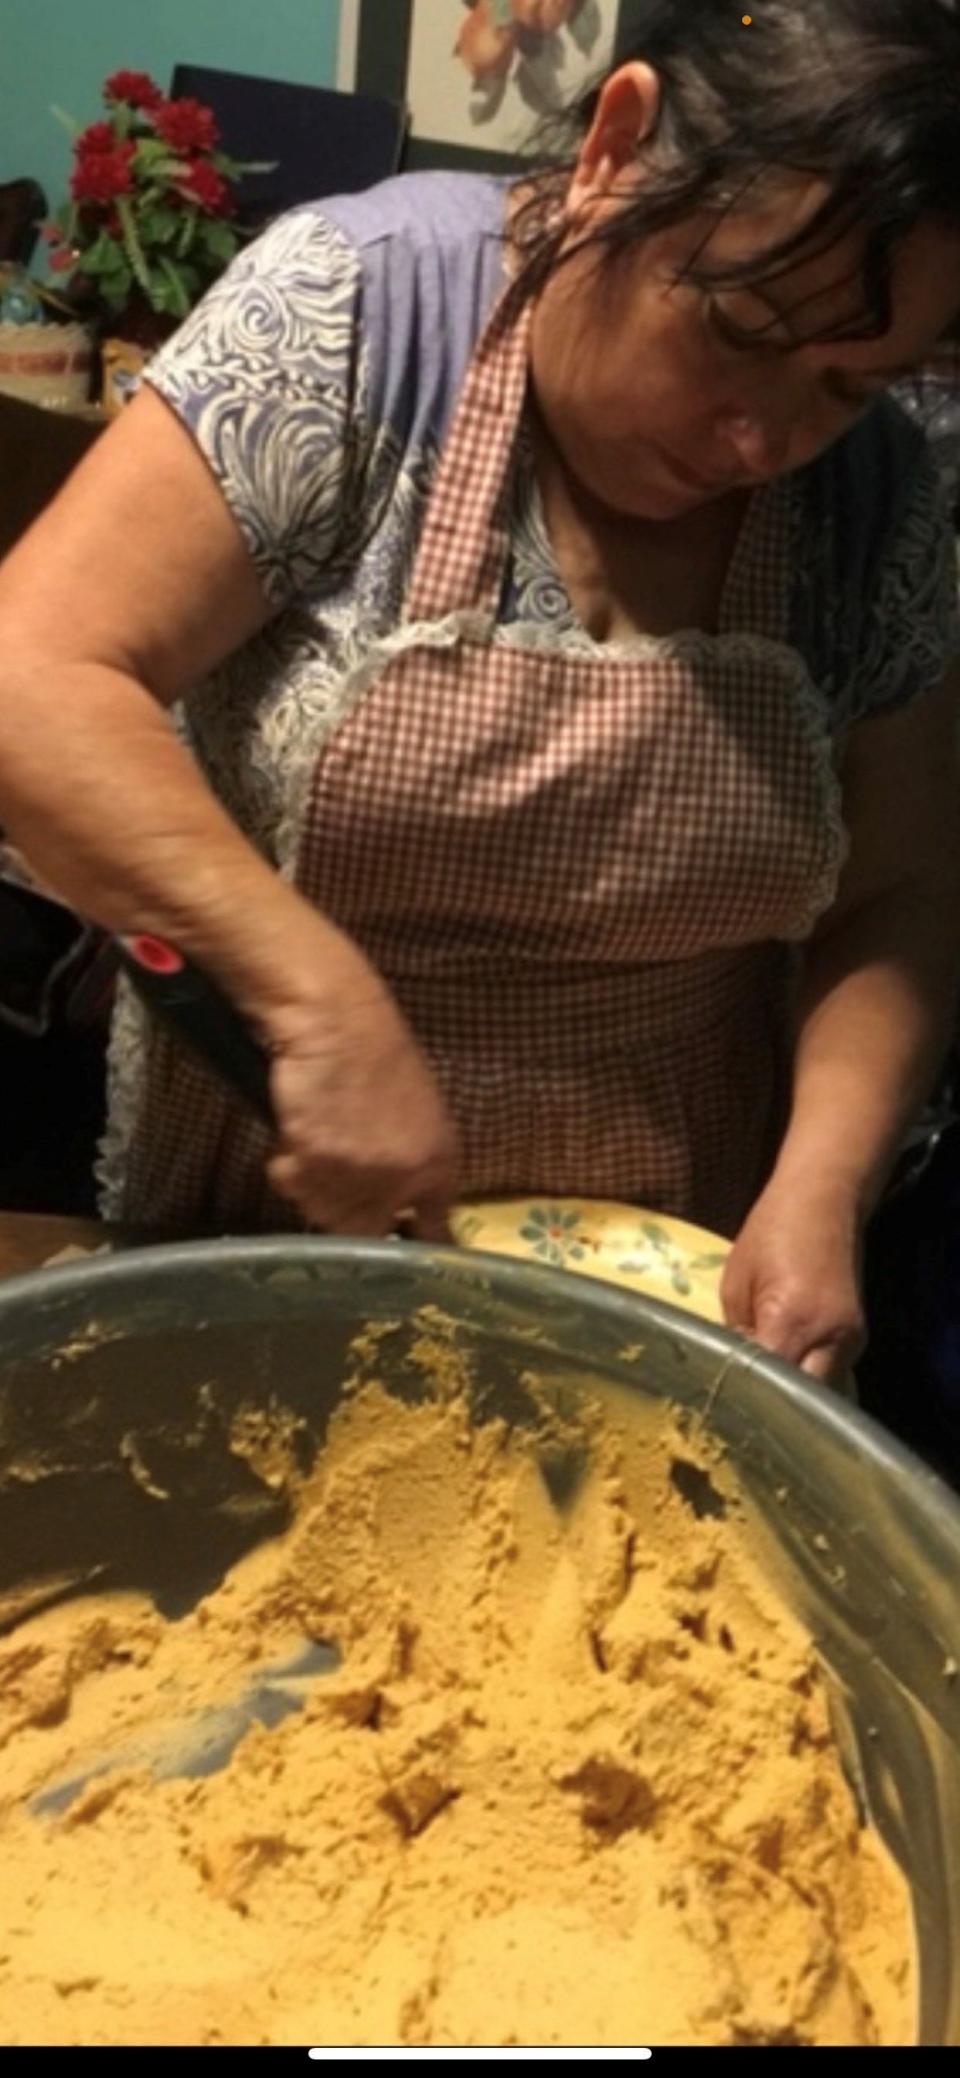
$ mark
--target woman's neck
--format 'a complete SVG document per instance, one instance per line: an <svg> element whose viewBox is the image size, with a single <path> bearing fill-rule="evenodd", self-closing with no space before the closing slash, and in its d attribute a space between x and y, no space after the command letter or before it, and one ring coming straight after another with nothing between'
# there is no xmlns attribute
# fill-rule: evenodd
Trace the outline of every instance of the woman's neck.
<svg viewBox="0 0 960 2078"><path fill-rule="evenodd" d="M661 636L695 626L711 633L717 627L725 582L751 496L741 491L668 521L637 518L612 511L574 477L532 400L528 421L534 465L544 520L557 568L573 605L585 627L598 640L627 640L640 634Z"/></svg>

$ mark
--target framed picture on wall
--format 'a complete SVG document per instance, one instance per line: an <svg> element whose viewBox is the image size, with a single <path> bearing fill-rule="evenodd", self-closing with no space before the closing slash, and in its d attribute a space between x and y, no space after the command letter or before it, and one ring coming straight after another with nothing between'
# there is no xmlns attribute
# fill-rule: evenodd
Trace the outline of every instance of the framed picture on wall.
<svg viewBox="0 0 960 2078"><path fill-rule="evenodd" d="M408 168L511 170L536 150L541 125L603 74L626 45L638 0L388 0L341 0L340 86L380 95L405 105L410 120L403 164Z"/></svg>

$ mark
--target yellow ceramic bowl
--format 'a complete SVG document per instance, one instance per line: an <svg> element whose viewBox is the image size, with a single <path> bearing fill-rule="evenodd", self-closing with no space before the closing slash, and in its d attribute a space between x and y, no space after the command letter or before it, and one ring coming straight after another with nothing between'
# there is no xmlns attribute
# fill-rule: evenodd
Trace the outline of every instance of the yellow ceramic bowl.
<svg viewBox="0 0 960 2078"><path fill-rule="evenodd" d="M723 1320L718 1285L731 1243L703 1230L660 1213L609 1201L576 1199L520 1198L464 1204L451 1218L455 1237L462 1245L527 1260L589 1276L671 1303L713 1321Z"/></svg>

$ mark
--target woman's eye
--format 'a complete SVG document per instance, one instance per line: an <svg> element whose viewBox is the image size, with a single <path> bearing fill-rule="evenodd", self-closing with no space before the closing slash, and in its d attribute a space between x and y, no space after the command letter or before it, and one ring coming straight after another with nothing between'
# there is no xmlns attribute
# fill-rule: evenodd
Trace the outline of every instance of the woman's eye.
<svg viewBox="0 0 960 2078"><path fill-rule="evenodd" d="M706 327L714 341L726 349L728 353L749 353L768 362L783 358L783 345L769 336L769 327L759 323L755 330L745 330L719 308L719 303L709 303L706 307Z"/></svg>
<svg viewBox="0 0 960 2078"><path fill-rule="evenodd" d="M736 350L744 350L750 343L738 330L714 301L710 300L706 306L707 327L721 343Z"/></svg>
<svg viewBox="0 0 960 2078"><path fill-rule="evenodd" d="M740 329L713 299L709 299L706 305L706 319L708 329L721 344L735 351L774 354L783 350L764 336L764 328L759 328L756 332Z"/></svg>
<svg viewBox="0 0 960 2078"><path fill-rule="evenodd" d="M713 339L731 351L784 358L784 348L764 337L762 329L754 333L741 330L714 300L709 299L704 307L707 328ZM850 410L858 412L866 409L880 397L889 385L879 382L869 385L857 385L846 380L840 375L827 375L825 385L832 400Z"/></svg>

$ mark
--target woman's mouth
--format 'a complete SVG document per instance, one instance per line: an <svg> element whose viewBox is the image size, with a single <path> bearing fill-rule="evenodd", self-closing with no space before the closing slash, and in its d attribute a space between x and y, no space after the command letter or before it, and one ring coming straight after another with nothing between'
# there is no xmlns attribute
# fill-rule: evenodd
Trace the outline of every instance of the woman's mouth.
<svg viewBox="0 0 960 2078"><path fill-rule="evenodd" d="M706 496L716 496L734 488L735 484L730 478L722 480L704 478L697 475L664 450L658 450L658 454L666 469L683 488L699 492Z"/></svg>

